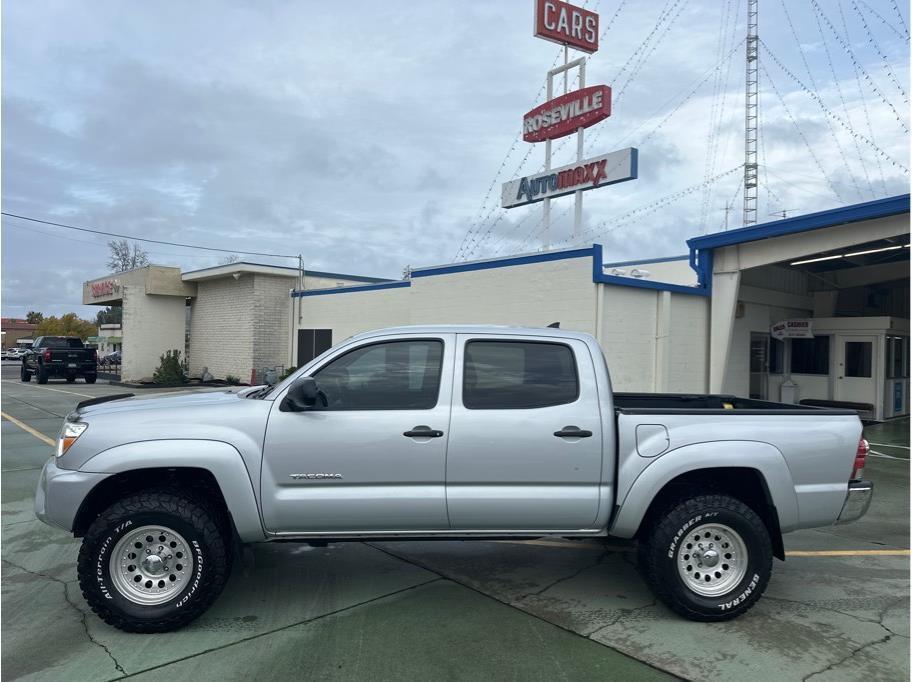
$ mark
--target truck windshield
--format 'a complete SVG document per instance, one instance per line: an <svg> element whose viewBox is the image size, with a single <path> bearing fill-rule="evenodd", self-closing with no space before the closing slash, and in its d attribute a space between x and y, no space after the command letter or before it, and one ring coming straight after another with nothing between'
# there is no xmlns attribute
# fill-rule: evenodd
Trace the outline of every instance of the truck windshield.
<svg viewBox="0 0 912 682"><path fill-rule="evenodd" d="M58 348L62 349L71 348L83 348L83 344L81 340L77 338L57 337L45 337L42 342L42 346L46 348Z"/></svg>

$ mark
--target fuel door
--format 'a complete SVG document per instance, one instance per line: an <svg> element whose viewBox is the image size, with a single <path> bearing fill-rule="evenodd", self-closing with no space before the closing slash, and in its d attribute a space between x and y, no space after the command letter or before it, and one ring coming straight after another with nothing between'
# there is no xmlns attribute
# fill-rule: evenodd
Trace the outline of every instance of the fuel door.
<svg viewBox="0 0 912 682"><path fill-rule="evenodd" d="M639 424L636 428L636 441L637 453L642 457L650 458L658 456L668 450L670 442L667 429L664 425L658 424Z"/></svg>

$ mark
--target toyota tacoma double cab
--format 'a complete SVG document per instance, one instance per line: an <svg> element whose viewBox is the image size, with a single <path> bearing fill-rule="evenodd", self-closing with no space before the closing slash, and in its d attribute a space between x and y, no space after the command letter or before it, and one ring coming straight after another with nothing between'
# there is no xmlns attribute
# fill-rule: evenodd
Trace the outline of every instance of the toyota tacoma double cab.
<svg viewBox="0 0 912 682"><path fill-rule="evenodd" d="M202 614L220 594L243 544L274 541L325 542L369 539L616 538L637 540L643 577L666 605L689 620L720 621L742 615L760 598L770 578L773 557L785 560L782 533L855 520L866 513L874 488L861 477L867 450L858 416L851 411L780 404L731 396L613 393L605 359L594 337L564 330L478 326L429 326L387 329L361 334L333 347L277 385L159 397L106 396L81 402L63 423L55 455L44 465L34 502L38 518L82 538L77 575L85 599L100 619L129 632L158 632L176 629Z"/></svg>
<svg viewBox="0 0 912 682"><path fill-rule="evenodd" d="M97 378L97 353L95 349L86 348L79 337L43 336L36 339L31 349L23 355L19 378L24 382L29 382L32 376L36 377L37 383L45 385L50 377L63 377L71 384L79 377L83 377L86 383L95 383Z"/></svg>

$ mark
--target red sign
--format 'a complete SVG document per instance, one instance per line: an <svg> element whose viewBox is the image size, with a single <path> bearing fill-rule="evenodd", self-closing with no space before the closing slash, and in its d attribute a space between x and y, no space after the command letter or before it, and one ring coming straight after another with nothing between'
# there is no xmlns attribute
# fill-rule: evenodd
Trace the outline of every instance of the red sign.
<svg viewBox="0 0 912 682"><path fill-rule="evenodd" d="M535 36L564 45L568 45L582 51L593 53L598 50L599 30L599 17L597 13L570 4L561 0L536 0L535 25Z"/></svg>
<svg viewBox="0 0 912 682"><path fill-rule="evenodd" d="M96 282L90 285L93 299L94 298L113 295L116 289L116 280L104 280L106 281Z"/></svg>
<svg viewBox="0 0 912 682"><path fill-rule="evenodd" d="M603 85L598 85L580 89L558 97L533 109L523 116L523 139L527 142L538 142L559 138L570 134L581 128L586 128L607 118L611 113L611 87Z"/></svg>

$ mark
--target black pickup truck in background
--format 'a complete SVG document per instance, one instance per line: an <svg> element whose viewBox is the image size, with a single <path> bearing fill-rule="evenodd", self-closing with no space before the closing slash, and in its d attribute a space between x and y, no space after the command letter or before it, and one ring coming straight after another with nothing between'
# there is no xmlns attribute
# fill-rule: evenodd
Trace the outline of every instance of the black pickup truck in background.
<svg viewBox="0 0 912 682"><path fill-rule="evenodd" d="M97 354L95 349L87 349L78 337L44 336L36 339L30 351L23 356L20 377L22 382L29 382L34 374L39 384L45 384L50 377L64 377L70 383L75 382L77 377L83 377L87 383L95 383L97 378Z"/></svg>

